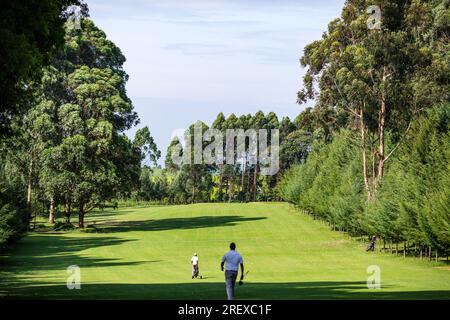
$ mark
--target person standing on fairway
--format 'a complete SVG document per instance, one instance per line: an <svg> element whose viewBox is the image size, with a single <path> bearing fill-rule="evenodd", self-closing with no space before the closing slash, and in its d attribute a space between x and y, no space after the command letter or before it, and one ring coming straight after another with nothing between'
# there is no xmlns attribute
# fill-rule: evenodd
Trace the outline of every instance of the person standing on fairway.
<svg viewBox="0 0 450 320"><path fill-rule="evenodd" d="M193 257L191 258L192 270L192 279L197 278L199 273L198 257L197 253L194 253Z"/></svg>
<svg viewBox="0 0 450 320"><path fill-rule="evenodd" d="M224 264L226 263L225 273L226 289L228 300L234 300L234 290L237 276L240 264L241 270L241 282L244 277L244 268L243 259L241 255L236 251L236 245L232 242L230 245L230 250L222 257L221 266L221 270L224 271Z"/></svg>

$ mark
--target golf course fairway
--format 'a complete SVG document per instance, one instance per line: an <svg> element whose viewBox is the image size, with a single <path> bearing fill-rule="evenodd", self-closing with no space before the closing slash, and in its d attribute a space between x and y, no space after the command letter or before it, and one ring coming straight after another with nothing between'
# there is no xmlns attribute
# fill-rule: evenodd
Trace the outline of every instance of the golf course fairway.
<svg viewBox="0 0 450 320"><path fill-rule="evenodd" d="M444 263L380 253L365 252L365 244L349 238L346 234L332 231L322 223L302 214L286 203L250 203L246 204L202 204L179 206L157 206L92 212L87 215L87 225L96 224L97 232L66 231L58 232L44 229L40 232L32 232L19 241L12 249L0 257L0 298L72 299L226 299L224 277L220 269L220 260L232 240L236 243L238 252L243 255L245 268L249 271L244 284L236 288L236 299L450 299L450 267ZM67 268L74 265L80 267L81 289L68 290L66 283L68 277ZM368 266L379 266L381 273L381 289L367 288ZM198 253L201 279L192 280L190 260L194 252Z"/></svg>

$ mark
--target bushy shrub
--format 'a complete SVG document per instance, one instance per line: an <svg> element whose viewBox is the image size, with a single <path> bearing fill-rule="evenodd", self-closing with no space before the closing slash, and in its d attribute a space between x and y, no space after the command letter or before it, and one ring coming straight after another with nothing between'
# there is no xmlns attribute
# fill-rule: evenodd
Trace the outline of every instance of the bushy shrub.
<svg viewBox="0 0 450 320"><path fill-rule="evenodd" d="M6 191L0 191L0 249L3 248L11 242L18 239L26 230L26 214L24 208L20 206L12 204L11 197Z"/></svg>
<svg viewBox="0 0 450 320"><path fill-rule="evenodd" d="M66 231L75 229L75 226L71 223L69 223L61 221L56 221L53 228L56 231Z"/></svg>

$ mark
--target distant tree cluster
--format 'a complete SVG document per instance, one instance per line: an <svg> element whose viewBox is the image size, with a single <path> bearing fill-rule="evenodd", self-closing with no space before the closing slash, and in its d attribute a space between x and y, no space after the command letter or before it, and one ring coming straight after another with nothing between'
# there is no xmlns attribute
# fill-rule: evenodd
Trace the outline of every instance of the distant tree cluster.
<svg viewBox="0 0 450 320"><path fill-rule="evenodd" d="M233 129L270 129L278 129L280 134L280 173L273 176L264 176L260 174L260 164L252 164L250 160L248 140L246 140L245 153L240 155L234 151L235 164L198 164L174 163L172 155L176 152L179 144L178 138L174 138L168 148L165 163L165 169L146 169L141 176L141 183L140 192L133 194L136 200L160 201L166 203L183 204L201 202L229 202L270 201L279 199L274 190L278 179L291 165L304 162L311 148L313 141L317 139L325 139L326 132L333 130L327 127L332 123L319 122L320 115L310 109L306 109L293 122L286 116L280 122L275 113L271 112L267 114L259 111L253 115L243 115L239 117L233 114L226 117L222 112L217 116L211 127L222 132L223 139L224 157L226 156L226 129ZM202 122L198 122L204 132L210 127ZM189 133L193 136L194 124L189 127ZM203 142L205 147L211 142Z"/></svg>

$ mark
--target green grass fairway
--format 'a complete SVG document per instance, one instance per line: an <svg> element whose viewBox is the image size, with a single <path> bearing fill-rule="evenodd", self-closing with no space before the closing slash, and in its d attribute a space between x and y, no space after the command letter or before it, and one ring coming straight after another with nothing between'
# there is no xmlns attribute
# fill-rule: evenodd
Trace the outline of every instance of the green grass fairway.
<svg viewBox="0 0 450 320"><path fill-rule="evenodd" d="M94 212L88 217L87 224L95 221L102 231L97 233L71 232L48 232L32 233L21 240L11 253L0 256L0 298L24 297L40 299L44 298L161 299L225 299L224 275L220 270L220 259L227 250L230 241L235 241L239 252L243 255L246 269L250 270L245 285L236 289L236 299L450 299L450 268L442 264L386 254L366 253L364 244L350 239L344 234L331 231L323 224L297 212L286 203L251 203L247 204L203 204L184 206L159 206L144 208L126 208L116 211ZM81 269L81 290L68 290L66 286L66 267L77 264ZM368 277L367 267L371 265L378 265L381 269L382 288L369 290L366 283ZM199 254L202 280L191 280L190 258L195 251Z"/></svg>

